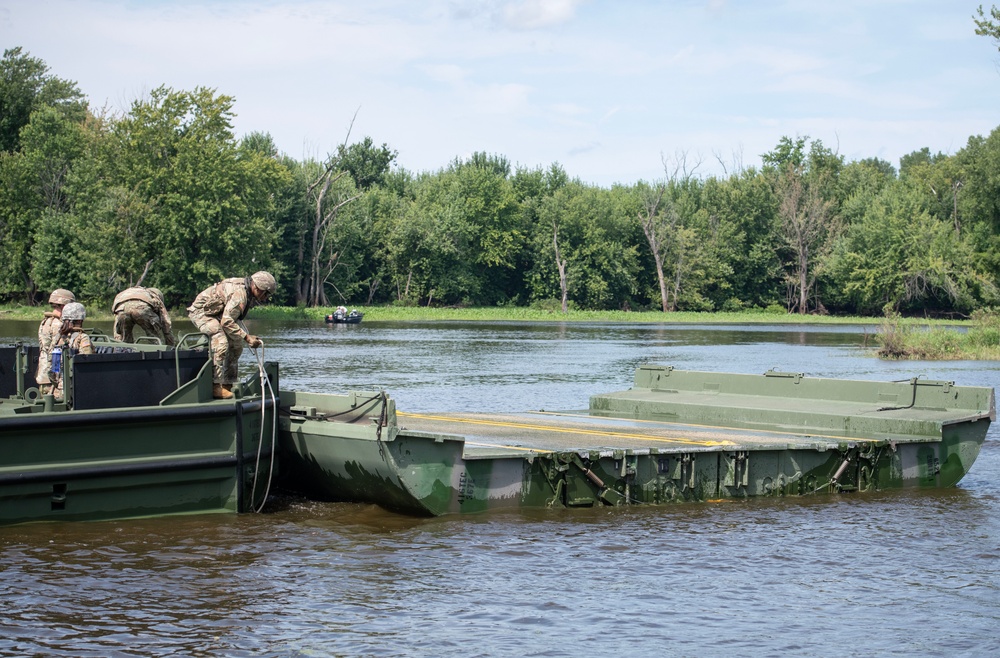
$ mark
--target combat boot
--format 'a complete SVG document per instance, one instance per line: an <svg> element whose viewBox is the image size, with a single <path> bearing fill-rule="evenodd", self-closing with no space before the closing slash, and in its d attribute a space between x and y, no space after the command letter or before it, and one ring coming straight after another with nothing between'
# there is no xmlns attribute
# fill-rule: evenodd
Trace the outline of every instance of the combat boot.
<svg viewBox="0 0 1000 658"><path fill-rule="evenodd" d="M213 399L230 399L234 397L230 387L225 385L217 384L213 384Z"/></svg>

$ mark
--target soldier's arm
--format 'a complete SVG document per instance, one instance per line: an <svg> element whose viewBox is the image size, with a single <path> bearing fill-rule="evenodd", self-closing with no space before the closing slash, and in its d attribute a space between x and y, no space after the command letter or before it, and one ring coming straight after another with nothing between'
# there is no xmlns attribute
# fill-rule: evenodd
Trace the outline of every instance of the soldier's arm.
<svg viewBox="0 0 1000 658"><path fill-rule="evenodd" d="M222 326L224 331L227 336L244 340L246 339L247 334L239 325L237 320L242 314L247 302L245 293L236 292L228 299L220 320Z"/></svg>
<svg viewBox="0 0 1000 658"><path fill-rule="evenodd" d="M159 314L164 330L165 338L167 345L175 345L176 341L173 335L171 320L168 312L165 306L159 304Z"/></svg>

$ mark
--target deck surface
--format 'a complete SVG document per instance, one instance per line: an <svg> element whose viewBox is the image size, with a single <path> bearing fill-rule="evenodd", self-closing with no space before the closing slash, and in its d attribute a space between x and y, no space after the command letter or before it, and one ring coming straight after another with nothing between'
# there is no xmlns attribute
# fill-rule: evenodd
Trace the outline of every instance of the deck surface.
<svg viewBox="0 0 1000 658"><path fill-rule="evenodd" d="M628 419L594 415L582 410L578 412L530 412L515 414L436 413L426 414L398 412L398 421L402 431L462 436L466 439L465 456L470 459L508 456L513 453L561 451L619 450L647 451L654 448L662 452L688 452L725 450L826 449L836 448L840 443L870 441L874 439L772 430L761 430ZM910 436L901 440L918 441L922 439Z"/></svg>

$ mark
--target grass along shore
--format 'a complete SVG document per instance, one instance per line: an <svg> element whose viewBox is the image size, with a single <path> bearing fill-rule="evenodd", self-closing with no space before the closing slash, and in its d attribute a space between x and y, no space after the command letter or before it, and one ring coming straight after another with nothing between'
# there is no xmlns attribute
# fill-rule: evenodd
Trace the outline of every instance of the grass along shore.
<svg viewBox="0 0 1000 658"><path fill-rule="evenodd" d="M476 308L405 306L383 306L357 307L367 321L420 322L448 321L465 322L484 321L511 322L600 322L621 324L636 323L708 324L798 324L821 325L863 325L878 326L885 319L878 317L815 315L802 315L760 310L733 312L590 311L572 310L565 314L560 311L522 307L480 307ZM261 306L250 311L249 319L322 321L334 308L318 307ZM48 305L32 306L8 304L0 306L0 320L40 320ZM953 320L910 318L899 318L899 326L971 326L970 320ZM109 309L86 304L88 319L111 321L113 317ZM172 319L186 317L186 308L175 308L170 311Z"/></svg>
<svg viewBox="0 0 1000 658"><path fill-rule="evenodd" d="M365 322L552 322L630 324L655 323L733 325L859 325L868 327L879 357L890 359L936 360L1000 360L1000 311L991 309L976 311L970 320L906 318L892 312L885 317L802 315L759 310L735 312L659 312L591 311L571 310L565 314L560 311L523 307L447 308L388 305L357 308L364 313ZM264 306L251 310L249 318L259 320L322 322L332 308ZM40 320L47 306L0 305L0 320ZM109 321L113 318L109 310L88 308L88 319ZM171 318L182 318L187 314L184 308L171 310Z"/></svg>
<svg viewBox="0 0 1000 658"><path fill-rule="evenodd" d="M876 337L879 347L877 354L880 358L904 360L1000 360L1000 309L982 309L973 312L972 317L968 322L966 331L957 331L953 328L938 326L928 326L910 323L894 312L888 311L880 323Z"/></svg>
<svg viewBox="0 0 1000 658"><path fill-rule="evenodd" d="M682 324L799 324L822 325L863 325L878 326L883 318L854 316L803 315L762 311L719 312L599 311L571 310L565 314L560 311L522 307L485 307L471 308L395 306L357 307L364 315L365 321L422 322L566 322L571 323L590 322L622 324L659 323ZM322 321L333 309L324 308L280 307L265 306L251 310L250 317L257 319L293 320L297 319ZM919 326L958 326L971 324L966 320L931 320L903 318L901 324Z"/></svg>

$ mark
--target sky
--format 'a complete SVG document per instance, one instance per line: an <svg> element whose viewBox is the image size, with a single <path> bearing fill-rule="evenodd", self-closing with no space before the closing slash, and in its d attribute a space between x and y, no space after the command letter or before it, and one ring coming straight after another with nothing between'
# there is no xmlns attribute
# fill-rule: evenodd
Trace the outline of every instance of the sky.
<svg viewBox="0 0 1000 658"><path fill-rule="evenodd" d="M235 99L233 128L238 137L256 131L270 133L279 149L295 159L323 159L342 143L369 138L398 152L396 165L414 172L435 171L479 151L504 156L514 167L545 168L558 162L571 177L602 186L657 180L681 166L689 173L720 176L754 166L785 137L818 139L849 161L878 156L898 167L900 156L922 148L950 154L1000 126L1000 52L993 40L976 35L972 17L981 0L453 0L0 0L0 46L20 47L49 66L51 74L75 81L94 107L122 114L158 86L187 91L206 86Z"/></svg>

